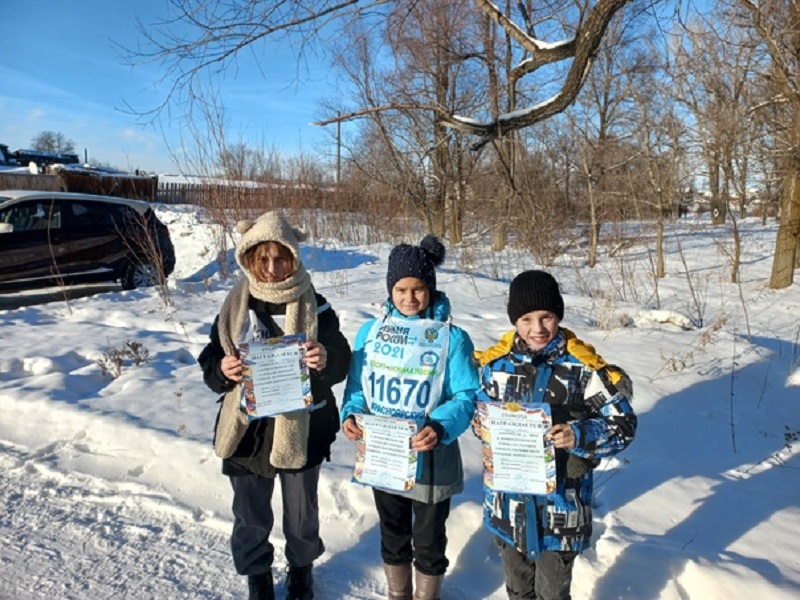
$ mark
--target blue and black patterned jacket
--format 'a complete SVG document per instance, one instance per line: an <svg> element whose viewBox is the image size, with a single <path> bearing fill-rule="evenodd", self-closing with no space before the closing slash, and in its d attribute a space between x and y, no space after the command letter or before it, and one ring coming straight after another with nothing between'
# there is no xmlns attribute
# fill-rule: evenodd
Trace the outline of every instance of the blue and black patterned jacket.
<svg viewBox="0 0 800 600"><path fill-rule="evenodd" d="M631 382L623 371L607 364L595 352L593 347L580 341L569 330L562 328L544 350L531 353L512 331L505 335L495 347L475 355L481 363L481 392L477 401L498 400L550 404L553 424L570 423L576 437L576 446L573 450L560 449L556 450L557 488L554 494L547 496L495 492L484 487L484 523L491 532L532 559L544 551L582 551L589 546L592 528L593 469L602 457L609 457L623 450L634 438L638 418L631 407L632 389ZM587 398L586 389L596 390Z"/></svg>

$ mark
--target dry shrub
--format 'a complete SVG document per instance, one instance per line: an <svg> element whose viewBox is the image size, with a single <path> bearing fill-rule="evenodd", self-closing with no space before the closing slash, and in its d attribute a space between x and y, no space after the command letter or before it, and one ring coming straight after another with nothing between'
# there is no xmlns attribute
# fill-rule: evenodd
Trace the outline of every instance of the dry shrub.
<svg viewBox="0 0 800 600"><path fill-rule="evenodd" d="M96 363L99 367L103 375L109 375L112 379L116 379L120 377L124 368L128 365L137 367L149 361L150 357L149 350L142 344L138 342L127 339L121 347L108 347L101 358L96 360Z"/></svg>

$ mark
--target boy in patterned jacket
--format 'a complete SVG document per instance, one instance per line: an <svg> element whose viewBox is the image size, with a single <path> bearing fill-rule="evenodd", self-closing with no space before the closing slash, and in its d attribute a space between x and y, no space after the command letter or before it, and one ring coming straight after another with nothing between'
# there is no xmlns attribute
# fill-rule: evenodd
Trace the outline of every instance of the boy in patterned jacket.
<svg viewBox="0 0 800 600"><path fill-rule="evenodd" d="M555 446L556 490L546 495L495 491L487 485L484 489L484 524L495 537L503 562L508 599L569 600L574 560L590 543L592 524L592 499L593 471L600 459L620 453L633 439L638 421L631 406L632 390L631 382L623 371L608 364L570 331L559 326L564 314L564 303L557 281L545 271L530 270L520 274L511 282L507 311L515 330L508 332L493 348L475 354L481 366L481 391L478 402L514 402L524 405L548 403L553 425L546 436ZM475 424L477 429L487 417L486 404L481 404Z"/></svg>

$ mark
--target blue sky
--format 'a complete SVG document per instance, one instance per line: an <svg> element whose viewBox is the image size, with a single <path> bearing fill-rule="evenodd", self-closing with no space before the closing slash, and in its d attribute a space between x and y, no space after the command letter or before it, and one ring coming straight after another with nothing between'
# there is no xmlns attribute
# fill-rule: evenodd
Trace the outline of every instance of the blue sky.
<svg viewBox="0 0 800 600"><path fill-rule="evenodd" d="M164 0L44 0L14 3L13 8L4 1L0 16L0 141L13 150L30 147L34 135L45 130L60 132L73 141L79 154L120 168L139 169L159 173L176 173L177 167L169 156L168 145L179 152L181 124L176 116L162 119L163 131L124 112L126 103L139 109L151 108L163 100L166 85L154 86L160 76L157 64L126 65L112 42L134 47L139 37L135 19L151 24L168 17ZM251 55L245 56L218 81L226 116L226 134L230 142L242 140L257 146L275 147L284 155L332 151L331 132L308 124L321 116L316 104L321 97L335 92L335 78L324 68L301 67L299 80L295 57L288 48L268 47L258 49L259 72Z"/></svg>

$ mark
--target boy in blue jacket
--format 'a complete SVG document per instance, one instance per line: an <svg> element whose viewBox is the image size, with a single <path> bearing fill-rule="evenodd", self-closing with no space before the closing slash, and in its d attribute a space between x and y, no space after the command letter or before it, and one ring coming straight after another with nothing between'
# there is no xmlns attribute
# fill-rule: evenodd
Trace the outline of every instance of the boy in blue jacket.
<svg viewBox="0 0 800 600"><path fill-rule="evenodd" d="M484 525L494 534L504 566L506 589L509 599L569 600L574 559L590 544L592 525L592 500L593 470L601 459L622 451L634 438L637 419L631 406L632 390L630 381L623 371L609 365L570 331L560 326L564 313L564 303L557 281L548 273L531 269L520 274L511 282L507 312L515 330L508 332L493 348L475 354L481 364L481 391L477 401L498 401L528 404L549 403L553 425L548 434L556 449L556 491L550 495L498 492L484 486ZM480 410L478 425L487 411Z"/></svg>
<svg viewBox="0 0 800 600"><path fill-rule="evenodd" d="M362 433L353 416L362 412L417 421L418 431L411 441L412 448L418 451L418 470L413 488L405 493L372 488L380 522L382 555L390 600L423 600L436 600L449 562L446 557L446 520L449 514L451 497L463 490L463 470L457 437L469 426L475 407L475 397L479 387L478 374L473 362L473 345L466 332L450 323L450 304L444 293L437 289L435 267L444 262L445 248L438 239L429 235L417 246L402 244L391 250L387 273L387 289L390 295L383 318L370 320L361 327L356 338L341 411L343 433L353 442L361 439ZM411 355L422 360L409 364ZM412 561L416 574L412 585Z"/></svg>

